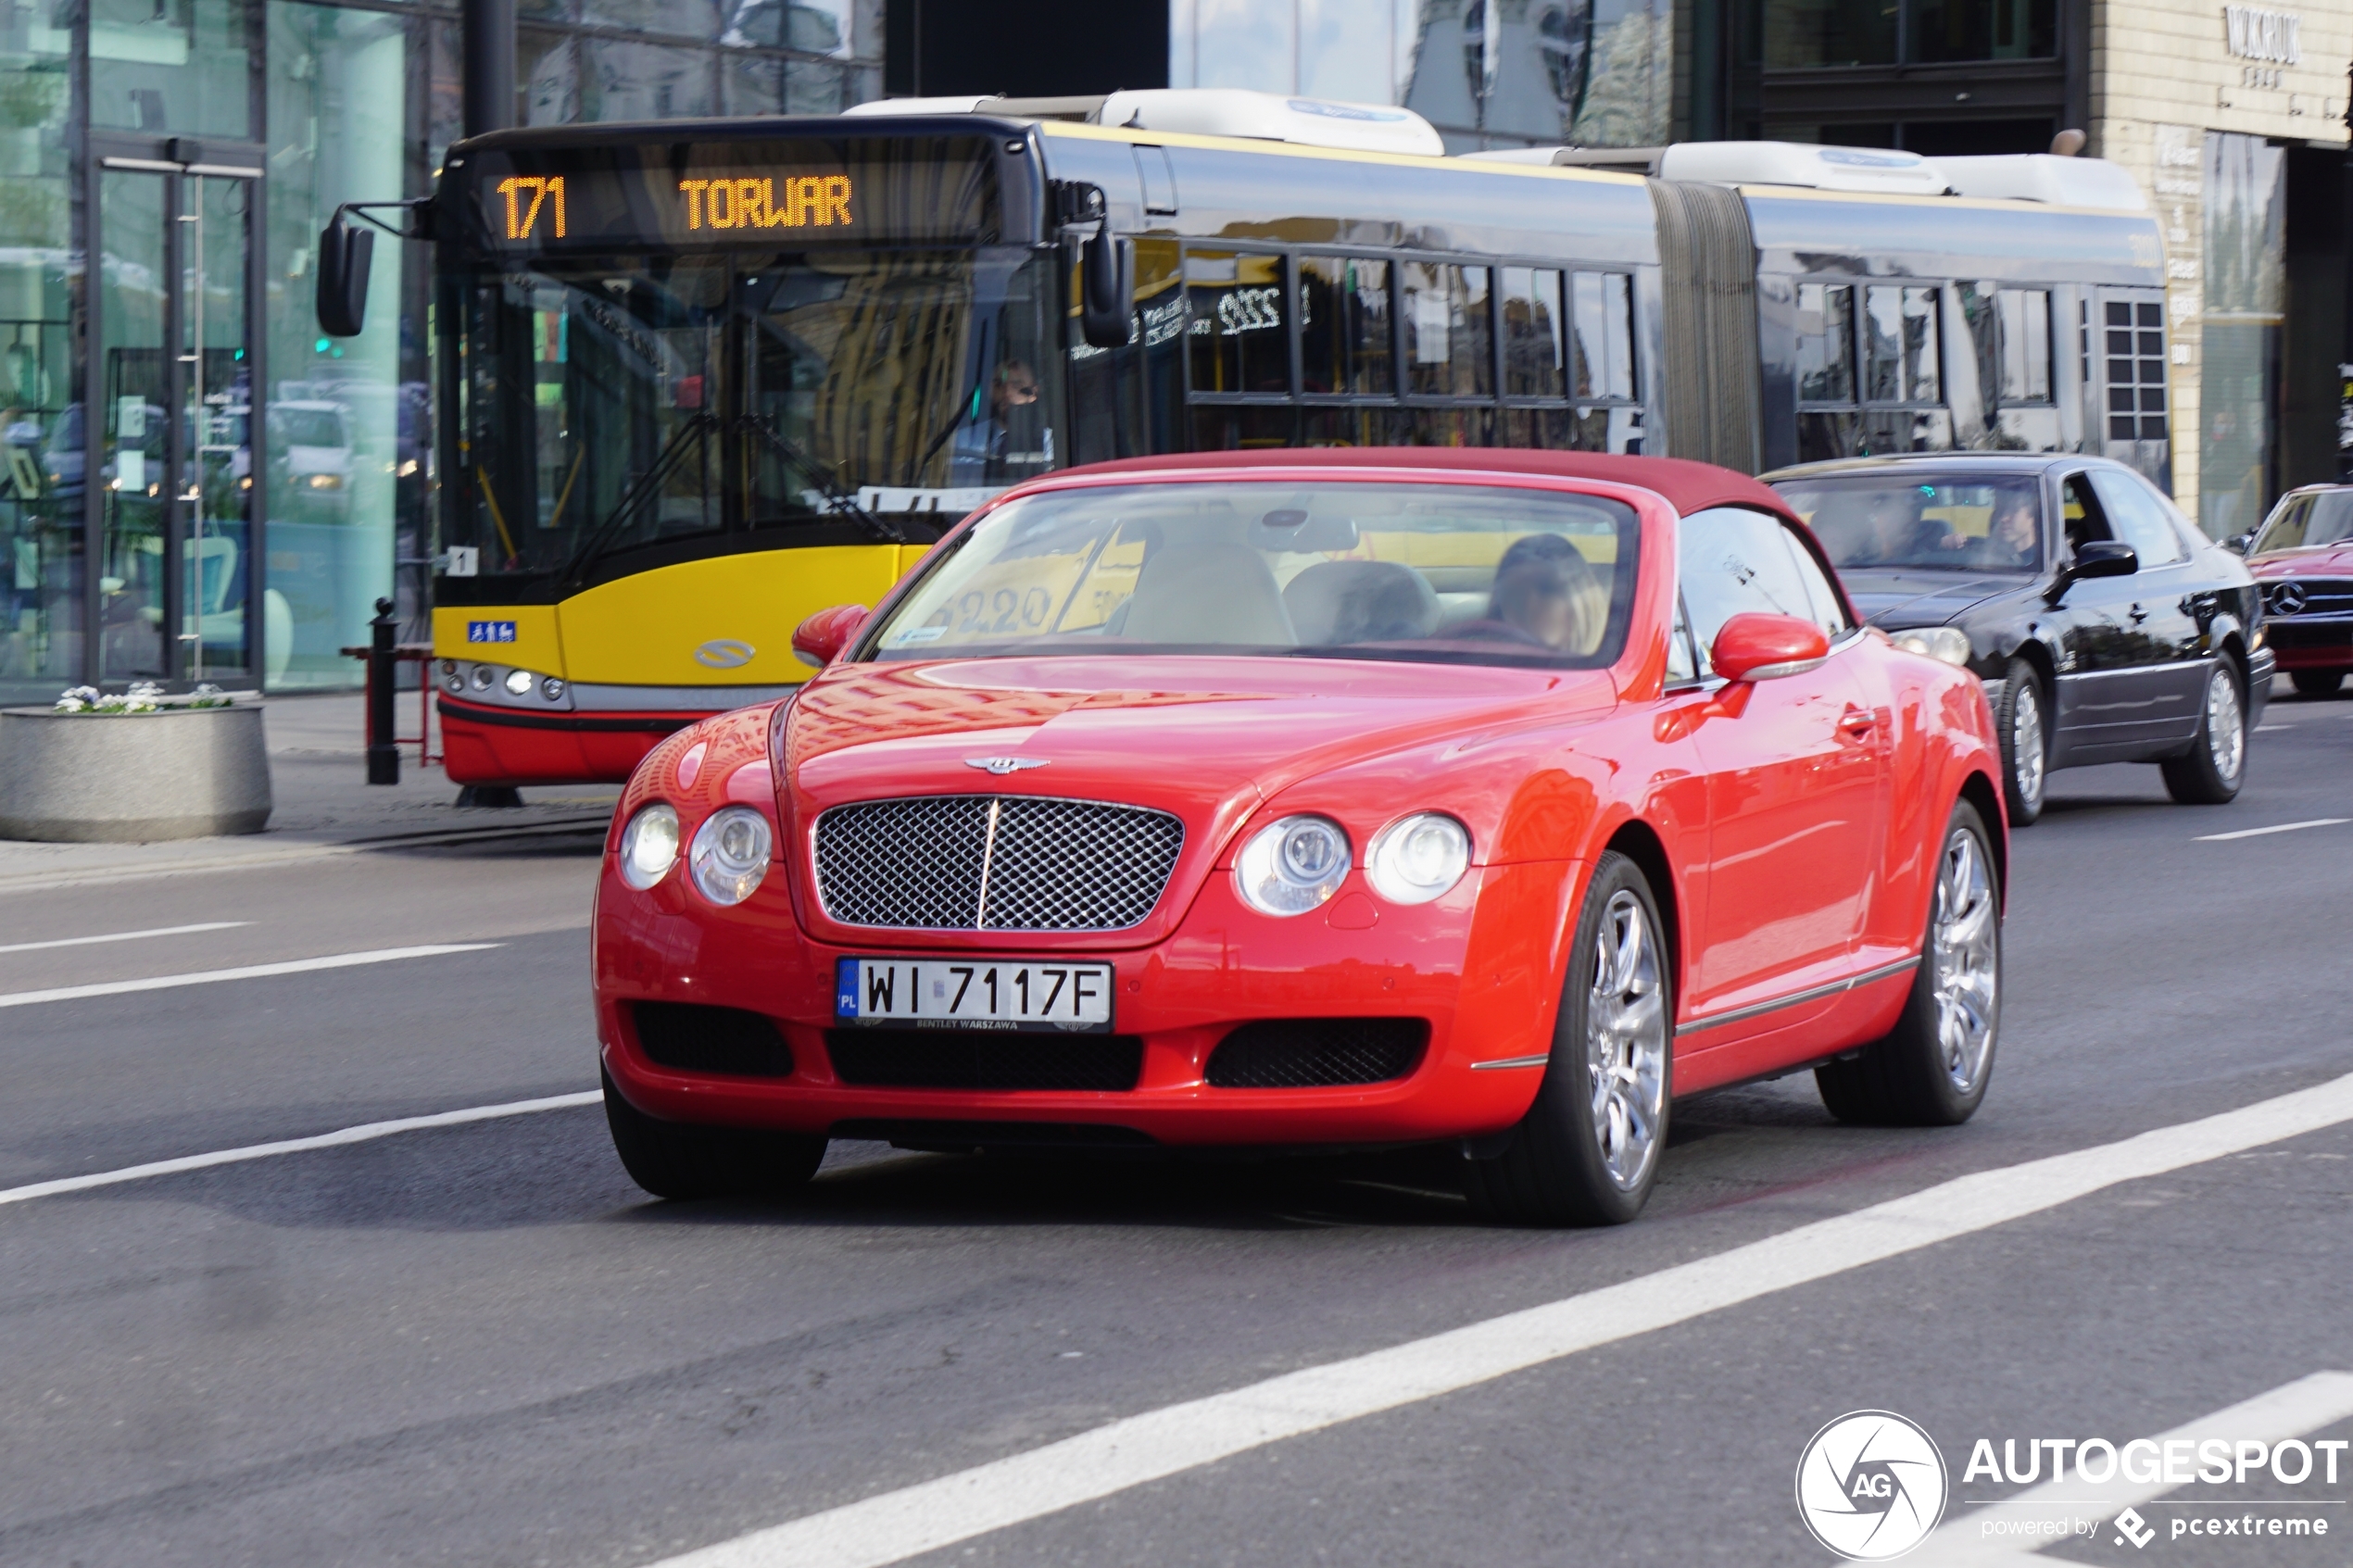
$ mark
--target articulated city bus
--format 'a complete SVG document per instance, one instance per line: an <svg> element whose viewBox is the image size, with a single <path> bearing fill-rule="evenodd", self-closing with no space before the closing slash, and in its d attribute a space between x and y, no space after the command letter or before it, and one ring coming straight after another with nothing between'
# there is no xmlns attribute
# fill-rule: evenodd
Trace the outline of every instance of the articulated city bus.
<svg viewBox="0 0 2353 1568"><path fill-rule="evenodd" d="M1570 152L1444 157L1429 128L1403 111L1173 91L1081 100L870 106L872 114L505 131L453 146L427 217L435 244L441 507L434 663L450 778L479 785L622 779L659 737L703 714L771 697L807 677L788 646L793 626L823 606L875 602L949 526L991 494L1045 470L1114 457L1297 445L1501 445L1695 456L1750 471L1811 458L1959 445L2103 451L2167 476L2162 265L2155 222L2086 159L1977 159L1960 194L1909 156L1725 143L1666 150L1646 175L1579 166ZM1214 133L1243 99L1246 136Z"/></svg>

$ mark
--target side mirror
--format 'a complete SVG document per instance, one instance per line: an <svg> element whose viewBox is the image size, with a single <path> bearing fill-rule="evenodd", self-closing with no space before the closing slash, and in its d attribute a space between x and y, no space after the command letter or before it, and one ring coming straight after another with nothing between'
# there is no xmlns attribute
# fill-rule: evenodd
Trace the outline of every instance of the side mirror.
<svg viewBox="0 0 2353 1568"><path fill-rule="evenodd" d="M1112 235L1107 221L1081 245L1081 328L1087 345L1100 348L1123 347L1131 342L1135 307L1134 243Z"/></svg>
<svg viewBox="0 0 2353 1568"><path fill-rule="evenodd" d="M2076 547L2072 560L2061 566L2045 599L2055 606L2076 581L2134 575L2138 571L2137 554L2132 546L2120 541L2088 541Z"/></svg>
<svg viewBox="0 0 2353 1568"><path fill-rule="evenodd" d="M320 236L316 310L321 330L330 337L355 337L362 332L375 234L368 228L352 224L339 210Z"/></svg>
<svg viewBox="0 0 2353 1568"><path fill-rule="evenodd" d="M842 605L819 611L803 621L795 630L790 641L795 656L805 664L821 670L835 660L855 637L872 613L862 605Z"/></svg>
<svg viewBox="0 0 2353 1568"><path fill-rule="evenodd" d="M2252 531L2230 538L2222 542L2224 548L2243 557L2249 554L2255 536Z"/></svg>
<svg viewBox="0 0 2353 1568"><path fill-rule="evenodd" d="M1730 682L1752 682L1803 673L1820 665L1828 658L1829 641L1821 628L1810 621L1786 615L1753 612L1732 615L1721 625L1711 650L1711 665L1718 675Z"/></svg>

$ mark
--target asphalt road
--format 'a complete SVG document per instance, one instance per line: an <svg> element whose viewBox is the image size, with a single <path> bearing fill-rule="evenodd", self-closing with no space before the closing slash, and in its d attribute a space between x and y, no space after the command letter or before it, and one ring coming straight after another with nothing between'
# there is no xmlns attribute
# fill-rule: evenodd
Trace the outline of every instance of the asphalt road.
<svg viewBox="0 0 2353 1568"><path fill-rule="evenodd" d="M619 1170L594 1108L545 1110L0 1205L0 1562L11 1564L639 1564L1023 1453L1134 1416L1709 1260L1944 1183L2265 1102L2353 1073L2345 974L2353 822L2212 842L2201 836L2353 814L2353 703L2276 701L2233 808L2172 807L2150 768L2057 774L2045 822L2016 835L2002 1053L1986 1107L1966 1128L1920 1133L1839 1127L1800 1077L1686 1102L1648 1214L1613 1232L1535 1234L1472 1224L1442 1156L1180 1166L953 1158L837 1144L810 1193L792 1206L652 1203ZM2168 1431L2323 1370L2353 1371L2353 1122L2336 1121L1617 1338L1533 1367L1244 1451L938 1548L923 1563L1822 1563L1792 1495L1808 1436L1846 1411L1897 1411L1934 1435L1951 1469L1953 1532L2020 1486L1961 1474L1975 1438L2129 1438ZM563 841L386 854L0 898L0 1187L595 1086L584 927L594 851ZM2044 1552L2046 1561L2342 1564L2353 1559L2353 1454L2334 1483L2187 1486L2142 1503L2146 1549L2098 1532ZM9 997L49 988L459 943L472 950L21 1006ZM2327 1537L2173 1537L2172 1521L2226 1508L2330 1520ZM233 921L229 928L22 951L26 943ZM2353 1407L2275 1436L2353 1439ZM2104 1521L2097 1486L2055 1495Z"/></svg>

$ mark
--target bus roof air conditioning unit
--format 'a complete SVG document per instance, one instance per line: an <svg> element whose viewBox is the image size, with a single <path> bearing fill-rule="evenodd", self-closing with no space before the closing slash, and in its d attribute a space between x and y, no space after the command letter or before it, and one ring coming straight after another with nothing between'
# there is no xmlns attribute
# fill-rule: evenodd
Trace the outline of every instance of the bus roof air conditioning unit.
<svg viewBox="0 0 2353 1568"><path fill-rule="evenodd" d="M1946 195L1951 188L1941 166L1916 154L1894 149L1847 147L1762 141L1755 142L1692 142L1667 145L1659 160L1660 179L1736 184L1774 184L1856 193L1927 195Z"/></svg>
<svg viewBox="0 0 2353 1568"><path fill-rule="evenodd" d="M1441 157L1445 147L1436 130L1417 113L1399 107L1231 89L1121 90L1101 97L1043 99L986 95L877 100L843 111L855 116L962 114L999 115L1013 119L1079 119L1136 130L1225 136L1327 147Z"/></svg>
<svg viewBox="0 0 2353 1568"><path fill-rule="evenodd" d="M1441 157L1445 149L1438 132L1419 115L1405 108L1232 89L1168 89L1114 92L1099 115L1102 124L1143 130L1227 136L1326 147Z"/></svg>
<svg viewBox="0 0 2353 1568"><path fill-rule="evenodd" d="M2054 205L2134 211L2146 210L2147 203L2139 184L2126 169L2104 159L2040 154L1939 158L1938 165L1957 193L1973 197L2020 199Z"/></svg>

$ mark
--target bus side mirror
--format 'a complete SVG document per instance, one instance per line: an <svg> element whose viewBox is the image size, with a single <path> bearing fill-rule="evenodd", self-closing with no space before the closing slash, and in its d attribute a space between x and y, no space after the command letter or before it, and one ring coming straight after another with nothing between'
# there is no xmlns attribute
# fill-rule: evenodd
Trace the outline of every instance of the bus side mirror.
<svg viewBox="0 0 2353 1568"><path fill-rule="evenodd" d="M339 210L320 237L316 310L321 331L331 337L356 337L363 331L374 238L372 231L351 223Z"/></svg>
<svg viewBox="0 0 2353 1568"><path fill-rule="evenodd" d="M1135 303L1134 243L1112 235L1107 221L1081 245L1081 328L1086 344L1098 348L1124 347L1131 341Z"/></svg>

